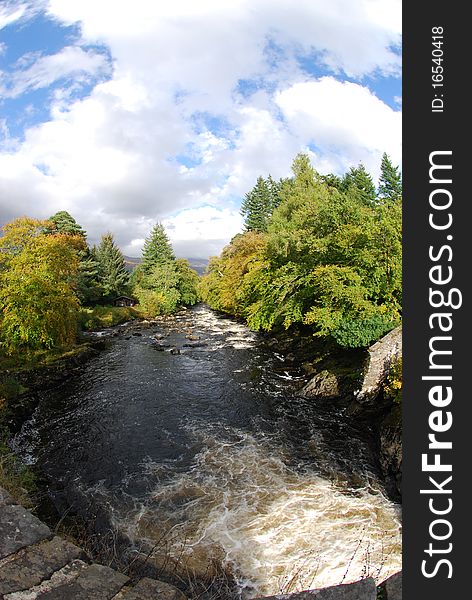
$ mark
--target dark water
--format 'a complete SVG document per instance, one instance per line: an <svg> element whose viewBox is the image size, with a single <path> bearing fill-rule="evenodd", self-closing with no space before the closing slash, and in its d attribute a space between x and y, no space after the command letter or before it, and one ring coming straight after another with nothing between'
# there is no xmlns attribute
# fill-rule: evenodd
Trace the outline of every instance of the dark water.
<svg viewBox="0 0 472 600"><path fill-rule="evenodd" d="M50 481L50 494L61 511L72 509L91 519L98 509L106 514L114 526L137 544L166 540L154 558L158 563L164 552L198 573L205 572L212 557L232 571L246 596L352 581L368 571L382 579L400 564L400 538L396 507L382 495L368 441L340 414L294 397L294 391L303 385L303 377L286 358L267 346L264 340L240 324L200 306L161 323L124 333L110 339L109 347L85 366L81 374L42 396L37 411L15 439L16 450L28 461L37 465ZM155 335L166 349L157 350ZM171 354L170 348L180 348L181 354Z"/></svg>

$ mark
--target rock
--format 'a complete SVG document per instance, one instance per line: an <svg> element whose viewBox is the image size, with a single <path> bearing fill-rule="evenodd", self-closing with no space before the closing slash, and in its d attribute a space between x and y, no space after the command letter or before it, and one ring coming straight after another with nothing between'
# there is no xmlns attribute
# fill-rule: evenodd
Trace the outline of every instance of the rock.
<svg viewBox="0 0 472 600"><path fill-rule="evenodd" d="M132 334L132 336L141 337L143 334L141 332L137 331L133 331Z"/></svg>
<svg viewBox="0 0 472 600"><path fill-rule="evenodd" d="M382 600L402 600L402 572L398 572L390 577L382 583L379 587L379 598Z"/></svg>
<svg viewBox="0 0 472 600"><path fill-rule="evenodd" d="M376 396L379 392L391 365L394 360L399 359L402 355L402 328L399 326L390 332L368 349L369 356L361 387L356 396L357 402L363 402Z"/></svg>
<svg viewBox="0 0 472 600"><path fill-rule="evenodd" d="M171 348L170 353L170 354L174 355L178 355L182 353L181 352L180 349L176 348Z"/></svg>
<svg viewBox="0 0 472 600"><path fill-rule="evenodd" d="M190 341L196 341L200 340L200 336L191 335L187 335L186 338Z"/></svg>
<svg viewBox="0 0 472 600"><path fill-rule="evenodd" d="M195 348L206 347L209 345L205 342L194 342L190 343L186 343L181 347L188 348Z"/></svg>
<svg viewBox="0 0 472 600"><path fill-rule="evenodd" d="M39 600L111 600L130 579L126 576L117 572L110 568L102 565L94 564L90 565L85 565L74 580L66 582L49 590L42 591L35 597Z"/></svg>
<svg viewBox="0 0 472 600"><path fill-rule="evenodd" d="M371 578L367 578L354 583L329 587L325 588L310 590L292 594L280 594L275 596L265 597L263 600L377 600L377 592L374 580ZM258 600L262 600L260 597Z"/></svg>
<svg viewBox="0 0 472 600"><path fill-rule="evenodd" d="M307 398L333 398L339 395L339 386L337 377L329 371L323 370L315 375L298 393L298 395Z"/></svg>
<svg viewBox="0 0 472 600"><path fill-rule="evenodd" d="M49 528L27 510L21 506L15 505L0 507L0 559L5 557L27 546L52 537L52 534Z"/></svg>
<svg viewBox="0 0 472 600"><path fill-rule="evenodd" d="M178 589L166 583L148 578L143 578L130 590L119 596L119 600L187 600L186 596Z"/></svg>
<svg viewBox="0 0 472 600"><path fill-rule="evenodd" d="M1 565L0 595L28 589L39 584L44 580L50 578L52 574L60 569L73 560L80 557L83 553L81 549L67 541L54 536L54 538L23 549L12 555L11 559Z"/></svg>
<svg viewBox="0 0 472 600"><path fill-rule="evenodd" d="M0 507L13 504L17 504L16 503L13 498L7 491L0 487Z"/></svg>
<svg viewBox="0 0 472 600"><path fill-rule="evenodd" d="M392 487L391 493L395 496L396 494L401 497L402 493L402 415L401 406L395 406L382 421L379 427L379 442L380 440L379 457L380 463L384 477L388 486Z"/></svg>

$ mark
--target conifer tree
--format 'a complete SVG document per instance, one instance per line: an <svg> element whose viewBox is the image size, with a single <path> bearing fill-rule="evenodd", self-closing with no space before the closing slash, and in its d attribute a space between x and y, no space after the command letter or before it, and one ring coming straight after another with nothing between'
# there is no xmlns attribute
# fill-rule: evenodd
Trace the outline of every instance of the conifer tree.
<svg viewBox="0 0 472 600"><path fill-rule="evenodd" d="M164 227L161 223L157 223L151 231L144 244L142 259L142 269L145 274L150 273L155 266L175 259L174 253Z"/></svg>
<svg viewBox="0 0 472 600"><path fill-rule="evenodd" d="M385 152L382 157L381 166L381 174L379 182L378 196L381 201L393 203L399 201L402 196L402 179L399 171L399 167L394 167L388 155Z"/></svg>
<svg viewBox="0 0 472 600"><path fill-rule="evenodd" d="M356 191L361 202L367 205L374 205L376 201L376 189L372 177L366 170L363 164L361 162L357 167L353 167L344 175L343 184L345 191L352 189Z"/></svg>
<svg viewBox="0 0 472 600"><path fill-rule="evenodd" d="M99 280L105 297L109 298L118 296L126 291L127 285L129 281L129 275L126 269L123 255L121 251L115 244L112 233L108 233L102 236L100 245L95 252L96 259L98 264Z"/></svg>

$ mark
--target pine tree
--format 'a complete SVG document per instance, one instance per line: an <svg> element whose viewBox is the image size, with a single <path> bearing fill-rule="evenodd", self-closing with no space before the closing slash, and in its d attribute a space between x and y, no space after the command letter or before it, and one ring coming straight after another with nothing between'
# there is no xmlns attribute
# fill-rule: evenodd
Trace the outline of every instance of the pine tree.
<svg viewBox="0 0 472 600"><path fill-rule="evenodd" d="M381 166L381 174L379 182L378 196L381 201L393 203L401 199L402 195L402 178L399 172L399 167L394 167L388 155L385 152L382 157Z"/></svg>
<svg viewBox="0 0 472 600"><path fill-rule="evenodd" d="M126 291L127 285L129 281L129 275L126 269L123 255L121 251L115 244L112 233L108 233L102 236L100 245L95 252L96 259L98 264L99 280L105 297L109 298L118 296Z"/></svg>
<svg viewBox="0 0 472 600"><path fill-rule="evenodd" d="M343 182L344 189L347 190L352 188L357 191L358 196L362 203L372 206L376 201L376 189L372 177L366 170L363 164L361 162L357 167L353 167L344 175Z"/></svg>
<svg viewBox="0 0 472 600"><path fill-rule="evenodd" d="M146 239L144 245L142 259L142 268L144 273L149 274L155 265L175 260L174 253L165 229L161 223L157 223L153 228L149 235Z"/></svg>
<svg viewBox="0 0 472 600"><path fill-rule="evenodd" d="M272 204L273 202L273 196L271 188L272 182L266 180L262 177L258 177L256 184L252 190L247 193L241 207L241 213L245 218L245 230L252 231L263 232L267 230L267 225L273 210Z"/></svg>
<svg viewBox="0 0 472 600"><path fill-rule="evenodd" d="M60 233L68 235L78 235L86 239L86 234L84 230L67 211L59 211L49 218L43 233L50 234Z"/></svg>

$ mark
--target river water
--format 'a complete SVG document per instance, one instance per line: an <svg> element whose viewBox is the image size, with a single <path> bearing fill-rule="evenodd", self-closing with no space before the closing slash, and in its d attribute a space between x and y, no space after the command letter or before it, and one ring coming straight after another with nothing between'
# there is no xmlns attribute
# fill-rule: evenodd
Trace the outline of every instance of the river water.
<svg viewBox="0 0 472 600"><path fill-rule="evenodd" d="M216 560L233 575L243 598L350 582L370 574L380 581L401 567L401 541L399 508L384 496L369 442L340 412L296 397L293 392L303 384L302 375L264 339L231 319L218 315L203 305L146 328L117 328L121 333L75 377L41 396L38 408L13 441L16 450L28 463L37 465L50 481L50 494L61 511L72 509L92 520L98 509L138 547L154 547L152 561L173 561L188 571L205 574ZM171 354L170 348L180 348L181 354ZM164 349L156 347L155 335Z"/></svg>

